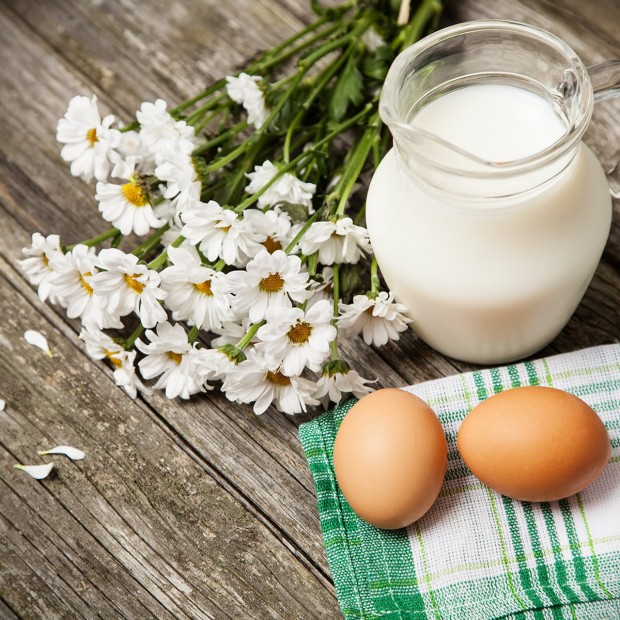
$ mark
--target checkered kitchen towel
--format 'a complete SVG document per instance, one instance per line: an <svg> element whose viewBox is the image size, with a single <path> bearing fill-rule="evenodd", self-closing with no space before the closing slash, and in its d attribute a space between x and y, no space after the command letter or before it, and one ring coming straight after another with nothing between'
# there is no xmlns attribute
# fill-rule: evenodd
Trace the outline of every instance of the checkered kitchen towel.
<svg viewBox="0 0 620 620"><path fill-rule="evenodd" d="M315 482L324 541L341 608L345 618L401 620L435 619L452 620L531 619L620 620L620 345L608 345L525 363L450 377L404 388L425 400L436 412L446 432L449 447L446 480L436 503L424 517L406 529L385 532L368 525L354 514L336 485L332 457L334 438L341 421L355 401L350 401L300 427L300 437ZM459 423L472 408L492 394L521 385L548 385L571 392L590 404L604 420L612 440L612 458L600 478L581 493L559 502L537 504L515 501L491 491L470 473L457 452L456 439Z"/></svg>

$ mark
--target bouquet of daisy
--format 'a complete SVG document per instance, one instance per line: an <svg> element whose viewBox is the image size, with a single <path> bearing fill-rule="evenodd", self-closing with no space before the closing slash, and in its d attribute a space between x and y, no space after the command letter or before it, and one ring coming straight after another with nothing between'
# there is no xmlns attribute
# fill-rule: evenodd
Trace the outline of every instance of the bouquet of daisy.
<svg viewBox="0 0 620 620"><path fill-rule="evenodd" d="M116 382L132 397L149 390L145 382L156 379L153 388L164 390L167 397L185 398L218 385L231 401L251 404L258 415L272 404L289 415L321 403L337 402L347 393L358 397L370 391L369 380L361 377L339 353L338 337L361 333L368 344L382 345L406 329L405 308L383 289L363 219L363 206L354 196L364 174L375 168L388 147L388 136L378 118L378 94L388 68L396 54L435 26L441 9L438 0L422 0L418 6L387 0L351 0L331 9L313 1L316 20L279 45L257 56L244 70L213 83L195 97L171 109L164 100L142 103L133 121L122 124L112 115L102 116L96 97L75 96L57 126L57 137L72 174L94 185L94 201L107 229L95 237L68 246L58 235L34 233L20 265L42 300L64 307L69 318L81 321L80 337L91 357L109 362Z"/></svg>

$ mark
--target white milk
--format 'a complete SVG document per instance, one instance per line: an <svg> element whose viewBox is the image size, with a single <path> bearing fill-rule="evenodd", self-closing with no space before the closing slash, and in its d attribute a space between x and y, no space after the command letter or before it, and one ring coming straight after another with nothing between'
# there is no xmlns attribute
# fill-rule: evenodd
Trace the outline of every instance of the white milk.
<svg viewBox="0 0 620 620"><path fill-rule="evenodd" d="M424 340L446 355L476 363L501 363L530 355L550 342L569 320L593 275L609 232L611 217L611 200L605 176L597 159L583 143L566 169L539 188L514 195L510 179L506 179L507 199L459 200L458 180L445 189L447 194L427 189L410 177L394 148L386 155L372 179L367 198L367 222L372 244L386 282L398 300L408 307L413 327ZM431 102L413 119L412 123L480 157L496 162L516 160L549 147L567 131L546 100L519 87L499 85L477 85L459 89Z"/></svg>

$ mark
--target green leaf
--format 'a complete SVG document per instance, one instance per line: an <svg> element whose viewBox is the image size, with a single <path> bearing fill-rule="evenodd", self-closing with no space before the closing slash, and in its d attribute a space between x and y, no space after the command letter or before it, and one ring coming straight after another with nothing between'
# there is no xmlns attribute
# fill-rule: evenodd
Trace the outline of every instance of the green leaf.
<svg viewBox="0 0 620 620"><path fill-rule="evenodd" d="M335 85L332 91L329 110L331 120L339 121L344 117L350 104L359 105L363 100L363 78L356 64L353 56L351 56Z"/></svg>
<svg viewBox="0 0 620 620"><path fill-rule="evenodd" d="M387 44L380 47L371 55L366 56L362 64L362 71L365 76L372 79L383 82L387 74L389 67L392 62L394 56Z"/></svg>

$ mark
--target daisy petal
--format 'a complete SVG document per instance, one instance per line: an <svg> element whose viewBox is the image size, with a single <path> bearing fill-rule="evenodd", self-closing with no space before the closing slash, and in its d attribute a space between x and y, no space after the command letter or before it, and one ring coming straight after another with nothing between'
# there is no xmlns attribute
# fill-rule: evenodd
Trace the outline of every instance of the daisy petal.
<svg viewBox="0 0 620 620"><path fill-rule="evenodd" d="M0 411L4 411L5 410L6 404L5 400L1 399L0 400Z"/></svg>
<svg viewBox="0 0 620 620"><path fill-rule="evenodd" d="M57 454L61 454L66 456L72 460L81 460L85 458L85 453L78 449L70 446L62 445L45 451L39 451L38 454L41 455Z"/></svg>
<svg viewBox="0 0 620 620"><path fill-rule="evenodd" d="M39 480L46 478L50 473L54 467L54 463L50 463L43 465L32 465L28 466L16 464L12 467L24 471L28 474L33 478Z"/></svg>
<svg viewBox="0 0 620 620"><path fill-rule="evenodd" d="M49 357L52 357L52 353L49 347L47 340L43 334L35 330L27 330L24 334L24 339L30 344L39 348L45 352Z"/></svg>

